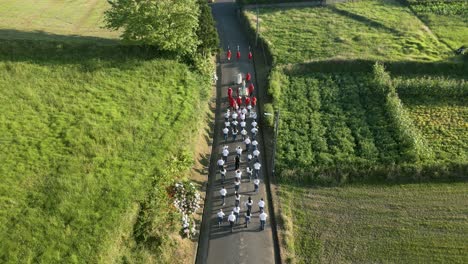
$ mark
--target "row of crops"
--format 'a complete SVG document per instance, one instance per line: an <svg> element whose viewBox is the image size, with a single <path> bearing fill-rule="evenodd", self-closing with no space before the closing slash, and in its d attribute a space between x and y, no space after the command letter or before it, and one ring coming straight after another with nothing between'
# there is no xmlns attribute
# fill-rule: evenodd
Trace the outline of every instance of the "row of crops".
<svg viewBox="0 0 468 264"><path fill-rule="evenodd" d="M434 13L440 15L468 15L468 1L464 0L427 0L429 1L423 0L407 0L409 4L413 10L419 13Z"/></svg>

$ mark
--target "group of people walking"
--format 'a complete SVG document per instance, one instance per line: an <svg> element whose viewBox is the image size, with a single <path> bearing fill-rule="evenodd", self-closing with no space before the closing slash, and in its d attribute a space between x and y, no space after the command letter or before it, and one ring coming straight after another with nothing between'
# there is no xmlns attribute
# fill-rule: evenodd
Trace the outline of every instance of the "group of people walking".
<svg viewBox="0 0 468 264"><path fill-rule="evenodd" d="M224 138L224 145L221 150L221 156L217 162L220 179L222 186L219 192L222 206L226 206L226 198L228 194L226 187L226 178L228 171L232 171L234 178L233 186L234 204L232 210L227 217L232 233L235 226L240 224L240 219L243 214L245 220L243 224L246 228L251 221L253 215L254 205L254 199L251 197L258 194L260 181L259 177L261 168L259 144L257 140L258 129L258 125L255 113L255 109L257 98L253 95L254 87L251 74L247 73L244 79L242 74L237 75L234 82L241 86L237 88L236 98L234 98L232 87L228 88L227 93L229 104L224 115L224 128L221 130ZM266 220L268 216L264 211L265 201L261 197L257 202L260 225L260 230L264 230ZM253 183L253 190L245 192L251 194L244 200L241 194L241 190L248 187L241 187L243 182ZM221 227L226 215L222 208L217 213L218 227ZM239 143L232 152L227 144L231 135L233 144ZM228 47L227 56L227 60L231 61L231 52ZM236 56L238 61L241 57L239 45ZM252 54L249 49L248 60L252 61ZM234 165L233 169L227 164L233 161ZM248 89L245 85L249 83Z"/></svg>

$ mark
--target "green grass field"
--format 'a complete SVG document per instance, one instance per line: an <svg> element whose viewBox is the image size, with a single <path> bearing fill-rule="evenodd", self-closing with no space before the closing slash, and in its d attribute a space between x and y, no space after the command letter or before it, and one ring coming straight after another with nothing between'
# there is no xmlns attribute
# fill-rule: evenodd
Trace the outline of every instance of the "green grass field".
<svg viewBox="0 0 468 264"><path fill-rule="evenodd" d="M209 77L201 75L190 67L148 48L119 46L114 39L118 34L100 28L103 10L107 7L107 1L1 1L0 6L0 116L0 176L0 263L150 263L187 262L181 254L180 220L165 189L175 179L184 177L193 162L192 152L199 125L207 108L207 97L210 87ZM174 255L181 255L176 261Z"/></svg>
<svg viewBox="0 0 468 264"><path fill-rule="evenodd" d="M430 28L439 38L441 40L448 44L453 50L455 50L462 46L468 46L468 2L463 0L459 1L428 1L410 0L410 6L416 13Z"/></svg>
<svg viewBox="0 0 468 264"><path fill-rule="evenodd" d="M353 185L344 187L326 188L293 187L285 185L281 186L280 195L283 209L292 228L287 239L288 251L295 253L290 261L295 263L468 263L468 224L468 183L451 183L444 184L367 185Z"/></svg>
<svg viewBox="0 0 468 264"><path fill-rule="evenodd" d="M108 1L92 0L81 0L67 1L45 0L38 1L28 0L13 1L5 0L0 0L0 38L5 39L32 39L55 40L87 40L91 39L96 40L106 41L106 39L117 39L120 33L101 28L105 25L102 14L109 6Z"/></svg>
<svg viewBox="0 0 468 264"><path fill-rule="evenodd" d="M0 70L5 73L0 78L1 145L3 150L0 155L2 181L0 185L0 240L0 261L5 263L44 262L95 262L118 242L117 237L133 232L132 224L119 231L121 221L129 214L136 214L135 207L144 201L154 185L159 188L154 223L159 227L154 239L165 239L149 243L156 254L167 243L174 243L166 238L179 222L171 216L170 202L164 188L187 164L179 168L177 160L183 158L181 154L190 153L191 140L196 132L207 91L209 85L184 65L173 61L156 59L147 61L123 58L118 52L112 58L88 59L85 53L76 52L76 57L45 59L36 59L32 56L13 61L2 59L6 54L0 54ZM165 249L169 255L171 247Z"/></svg>
<svg viewBox="0 0 468 264"><path fill-rule="evenodd" d="M276 9L272 8L260 8L260 31L263 38L265 38L277 62L281 64L333 59L364 59L390 61L429 61L442 60L451 55L448 48L439 41L409 9L394 1L373 0L333 5L325 7L295 8ZM246 13L253 25L255 21L255 10L250 10Z"/></svg>

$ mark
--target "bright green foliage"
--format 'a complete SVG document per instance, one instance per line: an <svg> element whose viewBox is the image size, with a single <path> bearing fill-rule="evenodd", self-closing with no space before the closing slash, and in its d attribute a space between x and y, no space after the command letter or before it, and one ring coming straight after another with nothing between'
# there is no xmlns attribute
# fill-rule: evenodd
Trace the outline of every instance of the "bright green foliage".
<svg viewBox="0 0 468 264"><path fill-rule="evenodd" d="M451 55L450 50L444 45L440 43L411 11L408 7L402 5L396 1L371 0L353 2L320 7L298 8L260 8L260 28L261 36L265 38L278 64L304 62L328 59L359 59L389 61L434 61L443 59ZM255 10L248 10L247 14L254 29L255 27Z"/></svg>
<svg viewBox="0 0 468 264"><path fill-rule="evenodd" d="M430 77L426 76L416 77L397 77L392 80L397 88L399 96L403 98L407 97L416 96L423 96L436 98L439 97L451 97L449 98L458 97L460 98L464 97L468 97L468 81L461 79L457 79L448 77L440 76Z"/></svg>
<svg viewBox="0 0 468 264"><path fill-rule="evenodd" d="M468 183L451 183L449 184L410 184L389 186L385 185L355 185L331 188L316 188L281 186L280 193L283 211L288 219L292 220L291 236L286 242L291 251L295 252L293 260L298 263L438 263L468 263L468 220L466 212L468 197Z"/></svg>
<svg viewBox="0 0 468 264"><path fill-rule="evenodd" d="M400 154L405 162L418 162L424 159L429 159L433 158L431 149L427 147L427 145L425 141L414 126L408 114L404 108L396 92L389 74L384 69L383 64L376 63L374 66L373 76L374 74L373 86L374 88L379 87L383 97L385 98L385 108L388 115L389 122L394 126L397 133L397 138L400 143Z"/></svg>
<svg viewBox="0 0 468 264"><path fill-rule="evenodd" d="M199 26L197 30L197 36L200 41L198 48L199 52L204 53L215 53L219 45L219 39L217 31L215 26L215 22L210 8L206 0L197 0L200 7Z"/></svg>
<svg viewBox="0 0 468 264"><path fill-rule="evenodd" d="M142 1L132 0L109 0L111 8L105 12L107 27L114 30L123 29L122 37L124 41L140 44L153 45L164 51L169 51L184 55L185 54L194 52L199 43L196 32L198 27L199 17L199 7L196 0L162 0L154 1L146 0Z"/></svg>
<svg viewBox="0 0 468 264"><path fill-rule="evenodd" d="M180 222L173 209L165 187L187 169L187 155L203 111L209 83L205 77L190 71L189 67L171 60L154 59L131 47L104 47L93 45L78 46L51 42L3 42L0 46L0 117L0 164L0 242L0 263L95 263L106 255L105 262L118 261L124 254L126 259L148 263L152 256L158 256L158 261L165 262L164 256L171 256L175 243L171 235ZM125 227L120 224L128 215L137 220ZM123 237L130 237L128 244L120 244ZM116 246L121 249L114 252L107 252Z"/></svg>
<svg viewBox="0 0 468 264"><path fill-rule="evenodd" d="M408 0L409 3L412 9L418 13L434 13L440 15L447 15L445 16L458 15L464 16L468 15L468 2L465 0L457 0L453 1L447 0L432 0L428 1L414 0Z"/></svg>

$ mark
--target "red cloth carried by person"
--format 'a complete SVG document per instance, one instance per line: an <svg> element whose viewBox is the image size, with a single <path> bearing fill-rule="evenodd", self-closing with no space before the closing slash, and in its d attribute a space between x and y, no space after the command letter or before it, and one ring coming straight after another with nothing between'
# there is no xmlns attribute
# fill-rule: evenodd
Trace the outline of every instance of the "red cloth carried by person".
<svg viewBox="0 0 468 264"><path fill-rule="evenodd" d="M251 103L252 107L256 107L255 106L257 102L257 99L254 95L251 100Z"/></svg>
<svg viewBox="0 0 468 264"><path fill-rule="evenodd" d="M252 95L254 91L254 87L253 83L250 83L248 88L249 94L250 95Z"/></svg>
<svg viewBox="0 0 468 264"><path fill-rule="evenodd" d="M247 73L246 77L246 81L250 81L251 79L251 74L249 73Z"/></svg>
<svg viewBox="0 0 468 264"><path fill-rule="evenodd" d="M227 94L229 98L232 98L232 95L233 91L231 87L229 87L227 91Z"/></svg>

